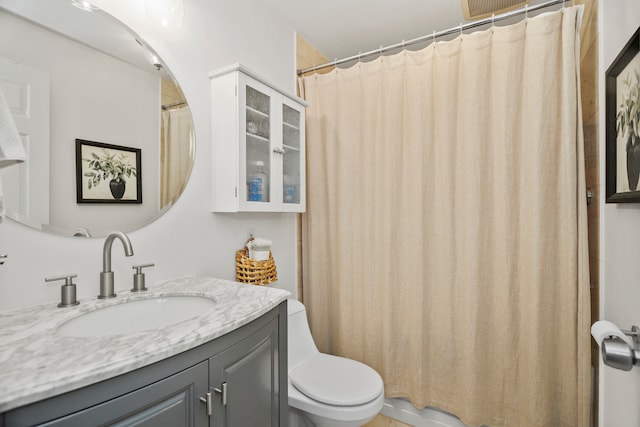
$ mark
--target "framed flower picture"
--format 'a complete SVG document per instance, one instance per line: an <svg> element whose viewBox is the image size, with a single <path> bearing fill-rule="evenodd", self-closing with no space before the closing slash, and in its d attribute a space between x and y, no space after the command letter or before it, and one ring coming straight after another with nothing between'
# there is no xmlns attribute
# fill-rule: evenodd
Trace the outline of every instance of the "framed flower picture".
<svg viewBox="0 0 640 427"><path fill-rule="evenodd" d="M606 94L606 203L617 203L640 202L640 187L639 183L640 173L640 27L625 46L606 72L605 78Z"/></svg>
<svg viewBox="0 0 640 427"><path fill-rule="evenodd" d="M141 158L141 149L76 139L76 173L77 203L142 203Z"/></svg>

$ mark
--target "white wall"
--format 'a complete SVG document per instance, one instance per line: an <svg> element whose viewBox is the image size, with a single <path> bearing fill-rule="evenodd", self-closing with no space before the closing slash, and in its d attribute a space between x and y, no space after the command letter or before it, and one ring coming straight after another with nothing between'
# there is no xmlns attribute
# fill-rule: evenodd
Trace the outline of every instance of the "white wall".
<svg viewBox="0 0 640 427"><path fill-rule="evenodd" d="M288 25L255 1L185 0L184 24L179 30L164 31L150 22L144 14L144 0L117 2L106 0L93 0L94 4L115 16L144 38L162 58L179 82L191 107L196 133L196 158L192 175L183 195L169 212L148 226L129 234L135 253L134 257L126 258L118 242L113 246L112 268L115 273L116 290L131 289L132 264L153 262L157 265L147 271L147 283L188 274L204 274L232 280L235 272L234 257L250 233L271 239L279 280L275 286L296 292L296 255L295 214L215 214L210 212L210 125L209 72L236 62L242 63L278 86L293 91L295 87L295 33ZM27 228L10 220L0 223L0 253L9 257L0 269L0 311L48 302L57 302L59 298L59 284L44 284L44 276L78 272L78 293L80 297L97 296L99 273L102 268L102 239L85 239L58 237Z"/></svg>
<svg viewBox="0 0 640 427"><path fill-rule="evenodd" d="M628 329L633 325L640 325L640 231L640 204L605 204L603 199L601 205L601 285L601 318L612 321L621 328ZM605 108L604 77L605 71L640 25L640 2L636 0L599 0L600 36L600 161L601 176L600 194L605 195L605 125ZM640 426L640 367L628 372L616 370L601 364L600 375L600 426Z"/></svg>

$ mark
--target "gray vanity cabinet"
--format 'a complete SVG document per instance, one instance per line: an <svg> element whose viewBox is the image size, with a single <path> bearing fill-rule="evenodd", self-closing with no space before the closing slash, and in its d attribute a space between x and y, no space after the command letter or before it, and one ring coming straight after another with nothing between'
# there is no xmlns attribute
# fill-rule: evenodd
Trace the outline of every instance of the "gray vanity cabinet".
<svg viewBox="0 0 640 427"><path fill-rule="evenodd" d="M180 427L184 426L201 427L241 427L260 426L287 427L287 382L286 331L287 309L285 302L255 320L214 340L182 353L147 366L95 384L0 414L0 427L48 426L63 427L77 426L88 427L95 426ZM210 397L207 405L207 392Z"/></svg>

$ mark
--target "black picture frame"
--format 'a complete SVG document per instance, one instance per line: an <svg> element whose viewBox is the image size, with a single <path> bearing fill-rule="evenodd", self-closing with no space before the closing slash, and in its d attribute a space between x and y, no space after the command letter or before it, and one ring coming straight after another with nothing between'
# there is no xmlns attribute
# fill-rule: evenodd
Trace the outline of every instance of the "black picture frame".
<svg viewBox="0 0 640 427"><path fill-rule="evenodd" d="M606 176L605 181L606 203L640 203L640 186L638 182L635 164L640 162L632 159L631 167L627 166L629 161L624 157L630 157L627 153L627 144L623 137L618 137L617 130L617 116L622 100L619 93L630 71L640 69L640 27L627 43L607 70L605 74L606 130Z"/></svg>
<svg viewBox="0 0 640 427"><path fill-rule="evenodd" d="M76 161L76 178L77 204L93 203L114 204L142 204L142 186L141 149L79 139L75 139ZM121 179L112 184L114 175L99 169L98 161L110 163L121 162L118 170L125 171ZM124 186L121 181L125 181ZM134 185L129 184L133 181Z"/></svg>

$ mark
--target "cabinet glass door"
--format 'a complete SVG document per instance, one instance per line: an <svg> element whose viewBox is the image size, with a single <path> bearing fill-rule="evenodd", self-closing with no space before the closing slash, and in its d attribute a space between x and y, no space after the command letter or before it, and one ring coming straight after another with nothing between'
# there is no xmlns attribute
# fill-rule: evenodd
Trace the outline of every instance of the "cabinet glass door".
<svg viewBox="0 0 640 427"><path fill-rule="evenodd" d="M282 128L283 159L283 193L282 197L285 204L300 204L301 176L300 166L301 164L301 151L300 147L301 135L300 136L301 112L285 104L283 104L282 116L283 116Z"/></svg>
<svg viewBox="0 0 640 427"><path fill-rule="evenodd" d="M271 166L270 162L271 144L271 100L270 96L248 85L246 85L246 167L247 201L256 202L270 202L270 176Z"/></svg>

